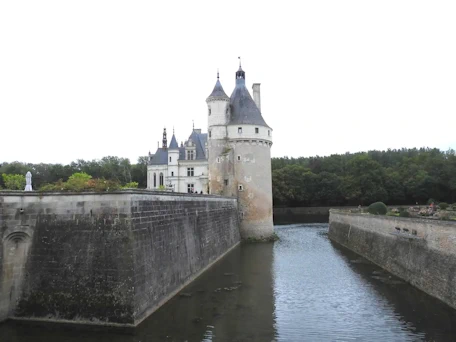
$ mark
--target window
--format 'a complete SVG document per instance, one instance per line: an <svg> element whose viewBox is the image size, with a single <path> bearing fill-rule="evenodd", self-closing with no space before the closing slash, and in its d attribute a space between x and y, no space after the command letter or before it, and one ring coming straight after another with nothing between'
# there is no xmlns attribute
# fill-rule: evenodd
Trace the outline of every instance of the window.
<svg viewBox="0 0 456 342"><path fill-rule="evenodd" d="M211 108L208 109L208 114L211 115Z"/></svg>
<svg viewBox="0 0 456 342"><path fill-rule="evenodd" d="M160 173L159 178L159 185L162 186L164 185L164 180L163 173Z"/></svg>
<svg viewBox="0 0 456 342"><path fill-rule="evenodd" d="M194 191L194 184L187 184L187 189L188 193L193 193Z"/></svg>
<svg viewBox="0 0 456 342"><path fill-rule="evenodd" d="M245 190L244 189L242 184L239 184L238 186L238 190L241 191Z"/></svg>
<svg viewBox="0 0 456 342"><path fill-rule="evenodd" d="M188 150L187 153L187 160L194 160L194 150Z"/></svg>
<svg viewBox="0 0 456 342"><path fill-rule="evenodd" d="M194 168L187 168L187 176L191 177L194 176Z"/></svg>
<svg viewBox="0 0 456 342"><path fill-rule="evenodd" d="M211 138L211 131L209 131L209 138Z"/></svg>
<svg viewBox="0 0 456 342"><path fill-rule="evenodd" d="M229 106L227 106L226 109L226 115L230 114L229 113Z"/></svg>
<svg viewBox="0 0 456 342"><path fill-rule="evenodd" d="M225 179L224 181L224 185L227 186L228 186L229 181L227 180L229 179Z"/></svg>
<svg viewBox="0 0 456 342"><path fill-rule="evenodd" d="M241 161L241 156L239 154L237 157L238 162L239 161Z"/></svg>
<svg viewBox="0 0 456 342"><path fill-rule="evenodd" d="M153 176L153 187L156 188L156 173L154 173Z"/></svg>
<svg viewBox="0 0 456 342"><path fill-rule="evenodd" d="M173 178L174 176L174 172L172 170L171 175Z"/></svg>
<svg viewBox="0 0 456 342"><path fill-rule="evenodd" d="M242 134L242 127L238 127L238 133L241 134Z"/></svg>
<svg viewBox="0 0 456 342"><path fill-rule="evenodd" d="M268 136L272 135L270 134L270 130L268 130Z"/></svg>
<svg viewBox="0 0 456 342"><path fill-rule="evenodd" d="M255 133L258 134L259 133L259 129L257 126L255 129Z"/></svg>
<svg viewBox="0 0 456 342"><path fill-rule="evenodd" d="M216 161L218 162L216 163L220 163L220 157L217 157Z"/></svg>
<svg viewBox="0 0 456 342"><path fill-rule="evenodd" d="M171 164L172 158L172 157L169 157L169 161Z"/></svg>

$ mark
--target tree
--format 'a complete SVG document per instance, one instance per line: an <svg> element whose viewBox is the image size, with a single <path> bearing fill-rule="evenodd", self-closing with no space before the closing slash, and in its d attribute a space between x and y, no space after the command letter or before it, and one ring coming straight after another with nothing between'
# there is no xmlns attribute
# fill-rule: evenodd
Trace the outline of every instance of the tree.
<svg viewBox="0 0 456 342"><path fill-rule="evenodd" d="M25 176L20 174L4 174L6 173L2 174L3 183L4 183L6 189L11 190L24 190L26 183Z"/></svg>

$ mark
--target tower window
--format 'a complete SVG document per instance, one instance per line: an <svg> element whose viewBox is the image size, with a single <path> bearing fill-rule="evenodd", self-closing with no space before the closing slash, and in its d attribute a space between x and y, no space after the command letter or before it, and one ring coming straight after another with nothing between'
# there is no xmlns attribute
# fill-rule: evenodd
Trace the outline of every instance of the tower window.
<svg viewBox="0 0 456 342"><path fill-rule="evenodd" d="M169 161L171 164L172 158L172 157L169 157Z"/></svg>
<svg viewBox="0 0 456 342"><path fill-rule="evenodd" d="M211 115L211 108L208 109L208 114Z"/></svg>
<svg viewBox="0 0 456 342"><path fill-rule="evenodd" d="M174 172L172 170L171 175L173 178L174 176Z"/></svg>
<svg viewBox="0 0 456 342"><path fill-rule="evenodd" d="M211 138L211 131L209 131L209 138Z"/></svg>
<svg viewBox="0 0 456 342"><path fill-rule="evenodd" d="M268 130L268 136L272 135L270 134L270 130Z"/></svg>
<svg viewBox="0 0 456 342"><path fill-rule="evenodd" d="M242 132L242 127L238 127L238 133L241 134Z"/></svg>
<svg viewBox="0 0 456 342"><path fill-rule="evenodd" d="M187 176L191 177L194 176L194 168L187 168Z"/></svg>
<svg viewBox="0 0 456 342"><path fill-rule="evenodd" d="M239 184L238 186L238 190L241 191L245 190L244 189L242 184Z"/></svg>
<svg viewBox="0 0 456 342"><path fill-rule="evenodd" d="M225 179L224 181L224 185L227 186L228 186L229 181L227 180L229 179Z"/></svg>
<svg viewBox="0 0 456 342"><path fill-rule="evenodd" d="M218 164L219 162L220 164L220 158L218 156L216 160Z"/></svg>
<svg viewBox="0 0 456 342"><path fill-rule="evenodd" d="M238 162L239 161L241 161L241 156L239 154L237 157Z"/></svg>
<svg viewBox="0 0 456 342"><path fill-rule="evenodd" d="M257 126L255 129L255 133L258 134L259 133L259 129Z"/></svg>

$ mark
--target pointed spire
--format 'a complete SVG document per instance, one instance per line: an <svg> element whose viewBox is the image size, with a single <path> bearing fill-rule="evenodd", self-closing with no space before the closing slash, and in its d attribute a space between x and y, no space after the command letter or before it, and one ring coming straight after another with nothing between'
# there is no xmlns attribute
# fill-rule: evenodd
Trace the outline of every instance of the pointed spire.
<svg viewBox="0 0 456 342"><path fill-rule="evenodd" d="M217 79L216 83L212 92L209 96L206 101L213 100L216 98L222 98L229 99L229 98L224 91L222 86L220 82L219 74L219 70L217 68Z"/></svg>
<svg viewBox="0 0 456 342"><path fill-rule="evenodd" d="M177 141L177 140L174 134L174 129L173 131L173 135L168 149L178 149L179 147Z"/></svg>
<svg viewBox="0 0 456 342"><path fill-rule="evenodd" d="M245 73L242 68L241 65L241 57L238 57L239 61L239 68L235 75L236 75L236 86L239 85L245 85Z"/></svg>
<svg viewBox="0 0 456 342"><path fill-rule="evenodd" d="M167 149L167 137L166 128L165 126L163 133L162 147L163 149Z"/></svg>

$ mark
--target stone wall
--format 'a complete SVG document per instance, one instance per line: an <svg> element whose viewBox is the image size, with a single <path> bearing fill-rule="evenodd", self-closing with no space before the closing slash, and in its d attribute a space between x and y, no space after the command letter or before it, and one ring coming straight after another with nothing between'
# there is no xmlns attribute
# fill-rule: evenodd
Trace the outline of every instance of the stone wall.
<svg viewBox="0 0 456 342"><path fill-rule="evenodd" d="M330 207L273 207L274 220L274 224L278 224L309 223L318 223L329 222L329 213L330 209L349 210L358 209L358 206L334 206ZM411 206L417 206L415 205L399 205L391 207L398 208L408 208ZM367 210L367 207L363 207L362 206L363 210Z"/></svg>
<svg viewBox="0 0 456 342"><path fill-rule="evenodd" d="M236 199L211 196L161 193L138 190L134 191L100 194L78 194L0 193L0 231L2 240L0 246L0 271L2 275L0 285L0 320L8 318L74 322L79 323L136 325L237 244L240 240Z"/></svg>
<svg viewBox="0 0 456 342"><path fill-rule="evenodd" d="M339 211L331 209L329 223L329 235L330 239L350 249L429 294L456 308L456 247L456 222L368 215L370 214L357 214Z"/></svg>

